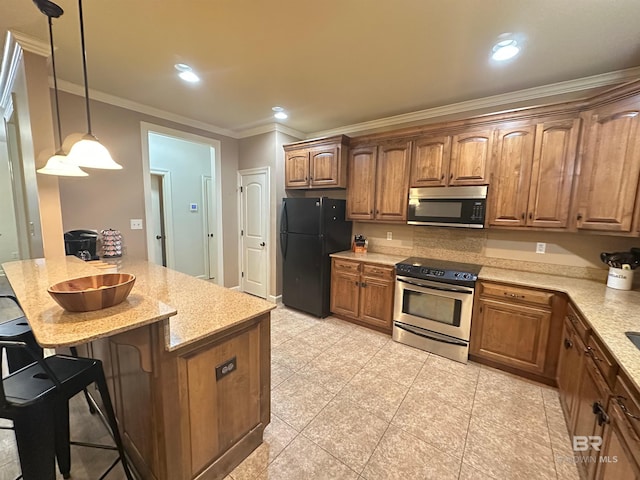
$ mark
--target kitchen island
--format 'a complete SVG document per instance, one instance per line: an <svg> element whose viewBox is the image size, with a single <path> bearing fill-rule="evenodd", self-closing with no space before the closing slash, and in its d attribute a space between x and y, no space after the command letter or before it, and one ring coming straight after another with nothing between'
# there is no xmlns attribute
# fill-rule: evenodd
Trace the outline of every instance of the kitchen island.
<svg viewBox="0 0 640 480"><path fill-rule="evenodd" d="M148 262L123 259L112 261L112 270L136 275L136 282L129 297L121 304L107 309L84 313L69 313L62 310L46 292L48 286L66 279L105 272L72 256L56 259L41 259L4 263L3 267L39 343L44 347L58 348L77 345L82 353L102 360L125 446L135 468L144 479L169 480L222 478L261 443L264 429L270 421L270 312L275 306L260 299L233 291Z"/></svg>

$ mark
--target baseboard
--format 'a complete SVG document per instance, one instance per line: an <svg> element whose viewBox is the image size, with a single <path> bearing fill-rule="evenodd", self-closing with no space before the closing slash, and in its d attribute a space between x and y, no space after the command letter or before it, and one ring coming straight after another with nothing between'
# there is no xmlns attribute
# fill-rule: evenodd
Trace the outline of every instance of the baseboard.
<svg viewBox="0 0 640 480"><path fill-rule="evenodd" d="M238 286L229 287L230 290L239 291L241 291L240 288L239 284Z"/></svg>
<svg viewBox="0 0 640 480"><path fill-rule="evenodd" d="M281 304L282 302L282 295L272 296L274 295L268 295L267 297L267 301L268 301L275 304Z"/></svg>

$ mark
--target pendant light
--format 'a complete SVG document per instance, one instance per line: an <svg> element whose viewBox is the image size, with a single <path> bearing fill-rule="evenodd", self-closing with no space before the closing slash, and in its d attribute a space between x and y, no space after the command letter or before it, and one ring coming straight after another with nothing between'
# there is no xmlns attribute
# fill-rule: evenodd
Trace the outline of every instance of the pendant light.
<svg viewBox="0 0 640 480"><path fill-rule="evenodd" d="M48 159L45 166L37 170L38 173L50 175L65 176L76 176L74 177L88 176L88 174L76 166L69 163L66 156L62 150L61 124L60 119L58 93L55 59L55 52L53 40L52 22L52 18L58 18L65 12L57 5L48 1L45 2L40 1L35 2L38 7L48 18L49 34L54 85L54 92L58 139L58 148L54 155Z"/></svg>
<svg viewBox="0 0 640 480"><path fill-rule="evenodd" d="M80 167L103 169L122 169L122 166L115 162L112 158L109 152L98 140L92 132L91 123L88 81L86 59L86 53L83 16L82 0L79 0L79 13L82 54L85 97L85 101L87 120L87 133L82 136L80 140L73 144L68 154L68 158L71 163Z"/></svg>

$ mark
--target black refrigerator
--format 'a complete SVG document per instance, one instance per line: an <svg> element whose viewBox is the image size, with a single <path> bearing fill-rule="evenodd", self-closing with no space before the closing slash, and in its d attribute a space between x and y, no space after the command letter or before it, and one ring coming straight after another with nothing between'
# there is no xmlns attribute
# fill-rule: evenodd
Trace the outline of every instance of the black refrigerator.
<svg viewBox="0 0 640 480"><path fill-rule="evenodd" d="M280 228L280 243L283 262L283 288L282 299L284 305L303 311L322 318L330 314L330 259L329 254L350 249L352 223L345 220L346 200L320 198L283 198Z"/></svg>

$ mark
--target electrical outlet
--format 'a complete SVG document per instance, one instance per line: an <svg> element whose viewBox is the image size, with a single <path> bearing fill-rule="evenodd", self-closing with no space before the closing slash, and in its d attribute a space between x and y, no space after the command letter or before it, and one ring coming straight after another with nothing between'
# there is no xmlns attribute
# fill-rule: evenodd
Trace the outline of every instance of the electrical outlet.
<svg viewBox="0 0 640 480"><path fill-rule="evenodd" d="M393 235L392 232L388 231L386 234L386 238L387 240L391 240L393 239Z"/></svg>
<svg viewBox="0 0 640 480"><path fill-rule="evenodd" d="M143 228L143 220L141 219L130 219L130 226L131 230L142 230Z"/></svg>
<svg viewBox="0 0 640 480"><path fill-rule="evenodd" d="M545 254L546 250L546 243L540 242L539 241L536 245L536 253L539 254Z"/></svg>
<svg viewBox="0 0 640 480"><path fill-rule="evenodd" d="M12 252L11 255L12 259L19 259L19 253L17 252Z"/></svg>

